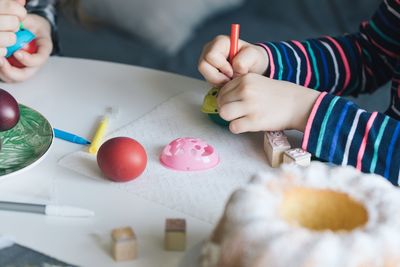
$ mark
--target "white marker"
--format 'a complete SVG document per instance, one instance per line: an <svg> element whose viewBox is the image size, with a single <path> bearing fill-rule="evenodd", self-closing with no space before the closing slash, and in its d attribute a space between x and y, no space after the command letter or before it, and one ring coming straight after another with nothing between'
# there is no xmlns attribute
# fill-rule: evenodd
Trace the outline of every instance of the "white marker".
<svg viewBox="0 0 400 267"><path fill-rule="evenodd" d="M94 216L94 212L89 210L75 207L60 205L50 205L38 204L22 203L8 202L0 201L0 210L23 212L35 213L42 214L50 216L73 217L89 217Z"/></svg>

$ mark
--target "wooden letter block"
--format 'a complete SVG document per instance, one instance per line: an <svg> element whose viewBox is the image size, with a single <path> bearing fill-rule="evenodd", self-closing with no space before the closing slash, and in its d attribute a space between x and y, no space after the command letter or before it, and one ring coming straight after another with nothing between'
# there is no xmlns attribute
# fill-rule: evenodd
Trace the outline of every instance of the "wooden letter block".
<svg viewBox="0 0 400 267"><path fill-rule="evenodd" d="M283 152L291 148L286 135L281 131L274 131L272 132L265 132L264 137L264 150L266 154L269 164L274 168L279 166L283 161Z"/></svg>
<svg viewBox="0 0 400 267"><path fill-rule="evenodd" d="M293 148L295 149L291 149L284 152L284 157L283 162L286 163L293 163L302 166L309 166L311 161L311 154L308 152L300 148Z"/></svg>
<svg viewBox="0 0 400 267"><path fill-rule="evenodd" d="M168 219L166 220L165 231L165 238L164 242L165 250L176 251L181 251L185 250L186 246L186 221L183 219Z"/></svg>
<svg viewBox="0 0 400 267"><path fill-rule="evenodd" d="M112 231L112 252L113 258L117 261L121 261L132 260L137 257L137 241L136 236L134 232L131 227L125 227L123 228L117 228Z"/></svg>

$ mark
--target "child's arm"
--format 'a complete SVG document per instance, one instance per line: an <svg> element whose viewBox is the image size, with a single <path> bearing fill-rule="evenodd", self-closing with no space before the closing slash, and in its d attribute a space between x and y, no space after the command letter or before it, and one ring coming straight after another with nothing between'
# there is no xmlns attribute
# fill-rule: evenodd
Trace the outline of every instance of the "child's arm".
<svg viewBox="0 0 400 267"><path fill-rule="evenodd" d="M377 112L367 112L359 108L350 101L330 94L322 93L317 99L311 112L306 127L302 147L313 154L320 159L340 165L351 165L364 172L375 173L382 175L395 185L399 185L400 179L400 122L382 114Z"/></svg>
<svg viewBox="0 0 400 267"><path fill-rule="evenodd" d="M327 37L305 41L269 42L256 46L241 40L239 42L239 51L230 65L227 59L229 51L229 36L218 36L204 47L203 52L200 57L198 69L208 82L215 85L222 85L236 76L252 73L263 74L273 79L284 80L321 91L326 91L338 95L356 95L363 92L371 92L388 81L393 75L393 69L400 53L400 2L395 0L388 0L383 2L371 20L365 23L361 24L359 33L338 37Z"/></svg>
<svg viewBox="0 0 400 267"><path fill-rule="evenodd" d="M356 95L363 92L371 92L387 82L393 75L393 70L400 54L400 2L393 0L382 1L378 10L369 21L361 24L359 33L334 38L326 37L304 41L268 42L261 44L266 50L269 56L269 67L266 75L271 78L290 81L320 91L326 91L338 95Z"/></svg>
<svg viewBox="0 0 400 267"><path fill-rule="evenodd" d="M239 133L251 131L273 131L289 129L296 129L304 132L303 148L326 161L341 165L352 165L365 172L379 173L389 179L393 184L397 184L399 179L400 159L400 122L377 112L369 113L360 109L353 103L340 97L329 94L323 93L288 82L275 80L255 74L246 74L231 81L221 88L218 98L218 104L220 108L220 116L224 119L230 121L230 130L234 133Z"/></svg>

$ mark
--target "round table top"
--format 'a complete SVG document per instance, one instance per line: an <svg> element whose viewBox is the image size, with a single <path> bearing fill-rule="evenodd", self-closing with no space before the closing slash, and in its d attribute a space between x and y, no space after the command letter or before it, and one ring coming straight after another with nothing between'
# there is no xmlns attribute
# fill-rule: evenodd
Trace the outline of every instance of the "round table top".
<svg viewBox="0 0 400 267"><path fill-rule="evenodd" d="M0 199L26 201L39 200L91 209L97 214L93 218L79 219L63 218L32 214L1 211L0 233L13 236L16 242L61 260L81 266L161 266L168 267L177 266L185 252L167 252L163 248L165 218L185 218L188 226L187 238L187 248L194 246L207 237L212 229L212 225L167 208L93 179L88 178L57 165L58 160L67 154L80 149L79 145L56 139L46 158L37 166L27 171L0 181ZM208 85L202 81L169 73L134 66L90 60L56 57L52 57L39 73L31 80L18 84L0 84L0 87L10 92L19 102L38 111L48 119L53 127L68 131L89 139L93 136L99 116L109 107L116 107L120 110L118 117L112 121L109 130L114 130L147 113L159 104L177 93L190 90L202 90L206 92ZM110 254L111 238L111 229L130 225L135 230L139 244L139 257L133 261L115 263Z"/></svg>

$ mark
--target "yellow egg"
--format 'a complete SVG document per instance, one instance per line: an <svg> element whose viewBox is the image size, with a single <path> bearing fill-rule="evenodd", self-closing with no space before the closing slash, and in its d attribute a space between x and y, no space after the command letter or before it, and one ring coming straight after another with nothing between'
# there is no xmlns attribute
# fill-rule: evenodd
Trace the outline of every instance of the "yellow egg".
<svg viewBox="0 0 400 267"><path fill-rule="evenodd" d="M214 87L210 89L204 99L203 104L201 110L203 113L210 114L218 114L218 110L217 99L219 91L219 88Z"/></svg>

